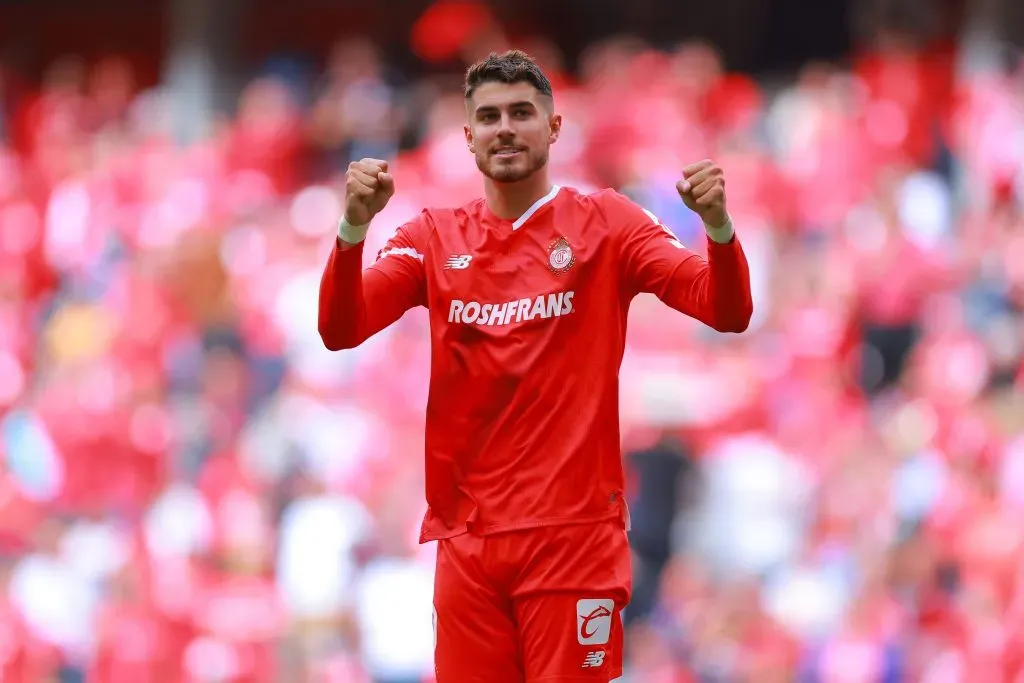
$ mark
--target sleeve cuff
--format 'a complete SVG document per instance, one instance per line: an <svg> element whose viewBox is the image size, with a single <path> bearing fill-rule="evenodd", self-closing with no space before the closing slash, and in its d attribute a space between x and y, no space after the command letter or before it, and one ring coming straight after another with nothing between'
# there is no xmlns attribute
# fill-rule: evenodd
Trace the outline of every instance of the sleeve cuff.
<svg viewBox="0 0 1024 683"><path fill-rule="evenodd" d="M349 253L360 254L364 251L365 242L351 243L343 239L339 236L336 240L336 250L346 255L346 259Z"/></svg>
<svg viewBox="0 0 1024 683"><path fill-rule="evenodd" d="M710 240L719 244L727 244L732 241L735 233L731 217L727 217L725 224L718 227L714 227L704 224L705 232Z"/></svg>

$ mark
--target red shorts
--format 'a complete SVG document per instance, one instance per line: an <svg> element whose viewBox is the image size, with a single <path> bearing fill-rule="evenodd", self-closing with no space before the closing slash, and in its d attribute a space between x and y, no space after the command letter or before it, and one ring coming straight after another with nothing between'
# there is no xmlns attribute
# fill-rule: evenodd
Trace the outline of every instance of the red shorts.
<svg viewBox="0 0 1024 683"><path fill-rule="evenodd" d="M623 630L621 612L631 596L631 567L627 536L618 519L605 522L541 528L482 536L467 533L438 543L434 598L436 683L534 683L562 681L608 682L622 675Z"/></svg>

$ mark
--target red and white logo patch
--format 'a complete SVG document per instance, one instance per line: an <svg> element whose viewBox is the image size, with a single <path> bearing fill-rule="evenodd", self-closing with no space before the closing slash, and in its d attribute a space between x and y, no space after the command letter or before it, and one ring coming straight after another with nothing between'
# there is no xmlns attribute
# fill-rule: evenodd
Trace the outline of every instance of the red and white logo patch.
<svg viewBox="0 0 1024 683"><path fill-rule="evenodd" d="M610 599L580 599L577 604L577 630L578 642L583 645L603 645L609 642L611 633L612 619L614 611L614 601Z"/></svg>
<svg viewBox="0 0 1024 683"><path fill-rule="evenodd" d="M563 237L560 237L549 245L549 255L548 264L551 271L557 274L563 273L569 270L575 263L575 256L567 239Z"/></svg>

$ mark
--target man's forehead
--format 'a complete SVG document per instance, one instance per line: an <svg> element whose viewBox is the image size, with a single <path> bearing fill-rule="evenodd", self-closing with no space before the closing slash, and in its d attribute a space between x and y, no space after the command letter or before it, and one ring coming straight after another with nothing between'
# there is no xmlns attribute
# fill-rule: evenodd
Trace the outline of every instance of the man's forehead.
<svg viewBox="0 0 1024 683"><path fill-rule="evenodd" d="M531 83L523 81L514 83L490 82L483 83L475 89L471 98L476 109L484 106L495 106L500 107L524 101L538 103L541 97L540 93Z"/></svg>

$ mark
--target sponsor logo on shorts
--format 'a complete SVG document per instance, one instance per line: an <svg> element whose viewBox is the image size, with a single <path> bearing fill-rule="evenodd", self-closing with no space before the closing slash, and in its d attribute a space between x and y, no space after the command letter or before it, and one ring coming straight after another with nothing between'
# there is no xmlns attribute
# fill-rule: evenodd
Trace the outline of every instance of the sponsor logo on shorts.
<svg viewBox="0 0 1024 683"><path fill-rule="evenodd" d="M610 639L612 620L614 608L614 601L610 599L580 599L577 604L577 630L578 642L583 645L603 645L608 643Z"/></svg>
<svg viewBox="0 0 1024 683"><path fill-rule="evenodd" d="M573 305L574 291L565 291L500 303L483 303L472 301L453 300L450 305L448 323L473 324L483 326L501 326L539 319L547 319L559 317L569 314L574 310Z"/></svg>

